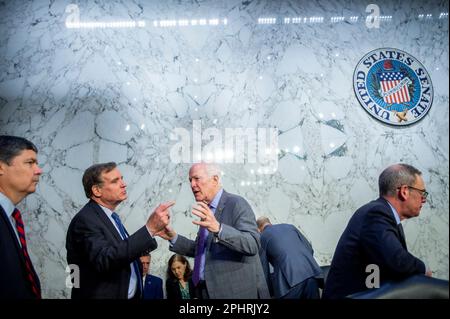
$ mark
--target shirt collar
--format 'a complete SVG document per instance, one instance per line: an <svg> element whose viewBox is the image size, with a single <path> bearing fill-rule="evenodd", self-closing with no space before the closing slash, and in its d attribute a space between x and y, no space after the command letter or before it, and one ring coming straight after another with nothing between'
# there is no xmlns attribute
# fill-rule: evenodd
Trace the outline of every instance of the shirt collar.
<svg viewBox="0 0 450 319"><path fill-rule="evenodd" d="M393 207L389 201L387 201L392 210L394 217L396 221L397 225L401 223L401 221L398 213L394 207Z"/></svg>
<svg viewBox="0 0 450 319"><path fill-rule="evenodd" d="M219 203L221 197L223 193L223 188L221 188L217 193L213 199L210 203L209 205L211 208L216 209Z"/></svg>
<svg viewBox="0 0 450 319"><path fill-rule="evenodd" d="M15 207L11 200L2 193L0 191L0 204L3 208L5 211L9 219L14 211Z"/></svg>
<svg viewBox="0 0 450 319"><path fill-rule="evenodd" d="M112 217L112 213L114 212L110 210L110 209L99 204L99 205L106 214L111 220Z"/></svg>

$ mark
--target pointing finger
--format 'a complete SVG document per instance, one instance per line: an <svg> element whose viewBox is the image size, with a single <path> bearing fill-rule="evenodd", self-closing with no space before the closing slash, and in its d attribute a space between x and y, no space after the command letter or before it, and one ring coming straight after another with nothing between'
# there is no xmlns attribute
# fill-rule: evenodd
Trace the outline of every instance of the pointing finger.
<svg viewBox="0 0 450 319"><path fill-rule="evenodd" d="M159 208L163 209L161 210L166 210L171 207L175 204L175 201L168 201L170 202L166 202L159 205Z"/></svg>

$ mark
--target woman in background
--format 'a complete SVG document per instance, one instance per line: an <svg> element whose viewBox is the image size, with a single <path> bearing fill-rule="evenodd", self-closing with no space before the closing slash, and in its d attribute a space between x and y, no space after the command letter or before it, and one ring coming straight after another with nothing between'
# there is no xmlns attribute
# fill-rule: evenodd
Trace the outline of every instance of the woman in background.
<svg viewBox="0 0 450 319"><path fill-rule="evenodd" d="M194 285L191 278L192 272L188 260L182 255L175 254L170 257L168 263L166 285L167 299L177 300L186 299L194 299Z"/></svg>

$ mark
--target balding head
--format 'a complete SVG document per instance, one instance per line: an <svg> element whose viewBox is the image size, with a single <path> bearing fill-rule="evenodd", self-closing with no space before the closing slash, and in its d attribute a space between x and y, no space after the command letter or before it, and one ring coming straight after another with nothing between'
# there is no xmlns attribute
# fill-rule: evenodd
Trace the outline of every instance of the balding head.
<svg viewBox="0 0 450 319"><path fill-rule="evenodd" d="M426 201L426 198L428 194L425 188L425 184L420 171L413 166L401 163L402 164L395 164L388 167L380 174L379 181L379 188L380 196L387 200L396 210L401 220L419 216L421 210Z"/></svg>
<svg viewBox="0 0 450 319"><path fill-rule="evenodd" d="M271 225L270 219L268 217L262 216L263 217L259 217L256 221L258 229L259 232L261 233L267 225Z"/></svg>
<svg viewBox="0 0 450 319"><path fill-rule="evenodd" d="M400 164L395 164L388 167L380 174L378 183L379 185L379 196L394 196L401 185L413 185L417 179L422 174L419 170L412 166L407 164L399 163Z"/></svg>

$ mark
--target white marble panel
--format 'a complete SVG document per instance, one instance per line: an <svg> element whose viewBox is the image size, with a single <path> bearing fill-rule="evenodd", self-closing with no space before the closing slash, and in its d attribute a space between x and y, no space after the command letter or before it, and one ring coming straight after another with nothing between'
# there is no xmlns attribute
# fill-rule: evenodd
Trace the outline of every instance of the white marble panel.
<svg viewBox="0 0 450 319"><path fill-rule="evenodd" d="M339 237L353 212L363 204L377 197L377 178L382 169L395 162L406 162L421 168L430 196L419 217L404 223L410 252L425 260L438 278L448 279L449 163L449 126L448 3L444 1L377 1L382 16L379 27L369 28L366 21L365 5L346 0L296 1L203 1L196 3L173 1L98 1L77 3L81 22L145 21L145 25L128 28L66 28L67 2L37 0L33 1L7 1L2 5L0 26L0 133L24 136L36 143L44 173L36 193L27 197L21 205L30 241L30 253L42 281L44 297L68 299L70 292L65 287L65 233L72 217L87 201L81 183L82 172L91 164L103 161L117 161L128 185L128 199L117 208L128 229L134 231L142 227L152 210L162 201L175 200L172 225L181 233L194 239L197 230L190 210L194 201L187 178L190 163L173 163L169 153L175 142L169 138L176 127L189 131L191 152L193 145L193 120L201 120L202 132L213 127L225 139L226 128L279 128L278 170L265 173L260 163L229 163L223 165L225 189L246 196L257 216L268 214L275 222L289 222L299 227L313 244L316 258L321 264L329 264ZM395 129L379 122L360 107L353 90L352 81L354 67L365 53L380 47L394 47L410 53L424 65L430 74L434 88L434 102L428 114L417 124ZM158 240L159 248L153 252L152 273L165 278L166 264L171 254L165 241ZM262 24L258 18L276 18L274 24ZM166 20L175 20L174 26L161 26ZM218 26L208 23L211 18L219 19ZM332 21L342 15L345 21ZM189 25L179 25L184 18ZM201 141L203 148L210 140ZM198 25L201 18L207 25Z"/></svg>
<svg viewBox="0 0 450 319"><path fill-rule="evenodd" d="M274 110L270 118L271 123L281 131L285 131L293 128L300 123L301 119L301 111L295 101L284 101L277 105L276 105ZM286 118L286 114L289 114L289 117Z"/></svg>
<svg viewBox="0 0 450 319"><path fill-rule="evenodd" d="M62 128L58 131L51 144L51 145L57 149L66 149L72 146L80 144L89 140L91 137L94 130L94 122L92 117L89 112L82 112L77 114L71 119L67 121Z"/></svg>

